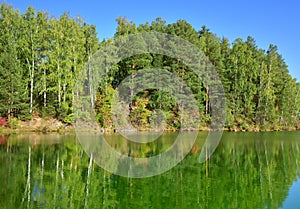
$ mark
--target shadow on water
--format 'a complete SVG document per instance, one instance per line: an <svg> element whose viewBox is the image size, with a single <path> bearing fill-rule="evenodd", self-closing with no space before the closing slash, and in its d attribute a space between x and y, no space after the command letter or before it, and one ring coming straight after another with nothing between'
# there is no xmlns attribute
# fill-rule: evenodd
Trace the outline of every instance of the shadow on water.
<svg viewBox="0 0 300 209"><path fill-rule="evenodd" d="M225 133L221 142L210 160L200 165L198 160L199 154L207 133L201 132L193 148L183 161L172 169L160 175L147 178L135 179L121 177L105 171L93 162L93 157L89 157L83 150L78 141L71 135L41 134L0 136L0 208L179 208L296 208L300 203L299 198L294 198L299 194L300 132L260 133ZM173 142L176 133L169 133L164 135L157 140L146 144L129 143L118 135L110 135L105 138L113 148L122 153L133 156L147 157L164 152Z"/></svg>

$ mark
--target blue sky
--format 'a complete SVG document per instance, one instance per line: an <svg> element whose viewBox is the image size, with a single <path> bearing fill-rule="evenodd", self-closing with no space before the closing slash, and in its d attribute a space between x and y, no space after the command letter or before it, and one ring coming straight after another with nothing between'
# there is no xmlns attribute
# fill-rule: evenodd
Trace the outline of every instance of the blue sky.
<svg viewBox="0 0 300 209"><path fill-rule="evenodd" d="M125 16L137 24L153 21L157 17L161 17L169 23L172 23L179 19L184 19L193 25L196 30L200 30L202 25L206 25L210 30L221 37L223 36L229 38L230 42L239 37L244 39L249 35L254 37L258 46L261 48L267 49L270 43L277 45L279 50L289 67L291 75L300 81L300 55L299 51L300 47L300 1L296 0L247 0L229 0L225 1L207 0L174 0L170 1L156 0L147 1L137 0L108 0L104 1L98 0L68 0L62 1L54 0L50 1L34 0L0 0L0 2L5 2L12 5L23 13L29 5L39 10L47 11L52 15L58 17L65 11L69 12L72 17L79 15L84 18L87 23L96 25L100 41L104 38L112 37L116 28L116 24L115 19L120 16Z"/></svg>

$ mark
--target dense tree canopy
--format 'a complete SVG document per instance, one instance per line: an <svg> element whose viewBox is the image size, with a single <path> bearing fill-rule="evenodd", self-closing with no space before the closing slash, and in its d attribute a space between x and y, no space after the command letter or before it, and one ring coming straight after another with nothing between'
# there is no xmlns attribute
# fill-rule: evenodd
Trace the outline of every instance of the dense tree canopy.
<svg viewBox="0 0 300 209"><path fill-rule="evenodd" d="M37 11L30 6L24 14L5 4L0 5L0 116L9 118L14 117L23 120L30 119L34 111L43 117L54 117L68 123L73 123L72 102L76 94L74 86L80 71L85 64L90 62L91 57L101 46L113 40L109 39L99 42L95 26L87 24L80 18L71 18L67 12L57 18L51 16L45 12ZM226 94L227 112L226 128L233 130L239 129L246 130L279 130L298 126L300 103L299 90L300 84L289 75L288 67L276 46L271 44L267 50L258 48L253 37L249 37L245 40L238 38L231 44L228 39L219 37L204 26L198 32L189 23L180 19L176 23L168 24L163 19L159 18L150 23L138 25L121 16L117 20L118 24L114 38L142 32L156 31L176 35L196 45L209 59L219 74ZM103 80L91 99L97 113L97 119L100 125L105 128L114 128L111 111L111 102L113 93L120 82L125 78L144 68L160 68L168 70L184 80L191 89L198 102L198 106L201 117L199 122L204 127L209 124L211 115L209 105L209 91L200 78L193 73L189 68L179 61L163 55L155 54L139 54L121 61L115 66ZM166 119L166 127L173 130L180 128L178 109L178 105L168 93L158 90L148 90L135 96L131 104L136 108L130 114L130 118L133 125L141 129L148 128L153 118L153 111L158 108L162 110ZM93 72L90 67L87 77Z"/></svg>

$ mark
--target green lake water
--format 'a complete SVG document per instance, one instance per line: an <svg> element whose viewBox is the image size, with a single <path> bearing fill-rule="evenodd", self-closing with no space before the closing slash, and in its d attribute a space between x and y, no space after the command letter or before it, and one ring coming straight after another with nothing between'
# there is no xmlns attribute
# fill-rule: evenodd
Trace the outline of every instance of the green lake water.
<svg viewBox="0 0 300 209"><path fill-rule="evenodd" d="M192 150L179 164L163 174L146 178L134 179L115 175L104 170L90 159L84 151L74 135L42 134L22 134L6 136L0 136L0 208L118 208L141 209L145 208L162 209L225 208L250 209L273 208L296 209L300 208L300 132L248 133L224 133L221 142L210 159L203 164L198 161L201 148L206 138L207 133L201 131ZM166 133L154 142L140 145L135 143L128 143L118 134L106 136L107 142L121 153L141 157L149 157L163 152L170 147L176 137L176 133ZM140 136L145 137L147 132Z"/></svg>

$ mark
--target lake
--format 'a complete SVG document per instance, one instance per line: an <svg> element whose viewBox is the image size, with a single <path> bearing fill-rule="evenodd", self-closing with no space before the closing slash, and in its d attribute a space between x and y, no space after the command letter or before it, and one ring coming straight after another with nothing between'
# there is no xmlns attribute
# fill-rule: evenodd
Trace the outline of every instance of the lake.
<svg viewBox="0 0 300 209"><path fill-rule="evenodd" d="M206 137L207 132L200 132L194 146L189 154L177 165L163 174L145 178L130 178L119 176L104 170L89 158L74 135L42 134L21 134L6 136L0 136L0 208L126 208L135 209L147 208L162 209L175 208L181 209L204 208L236 208L240 209L249 208L257 209L264 208L271 208L296 209L300 207L300 132L244 133L224 133L221 142L209 160L204 163L199 163L199 154ZM128 143L118 134L107 135L105 140L121 153L127 153L135 157L149 157L163 152L173 143L172 139L176 138L176 133L165 133L156 141L142 144ZM145 133L140 136L145 137L149 133Z"/></svg>

